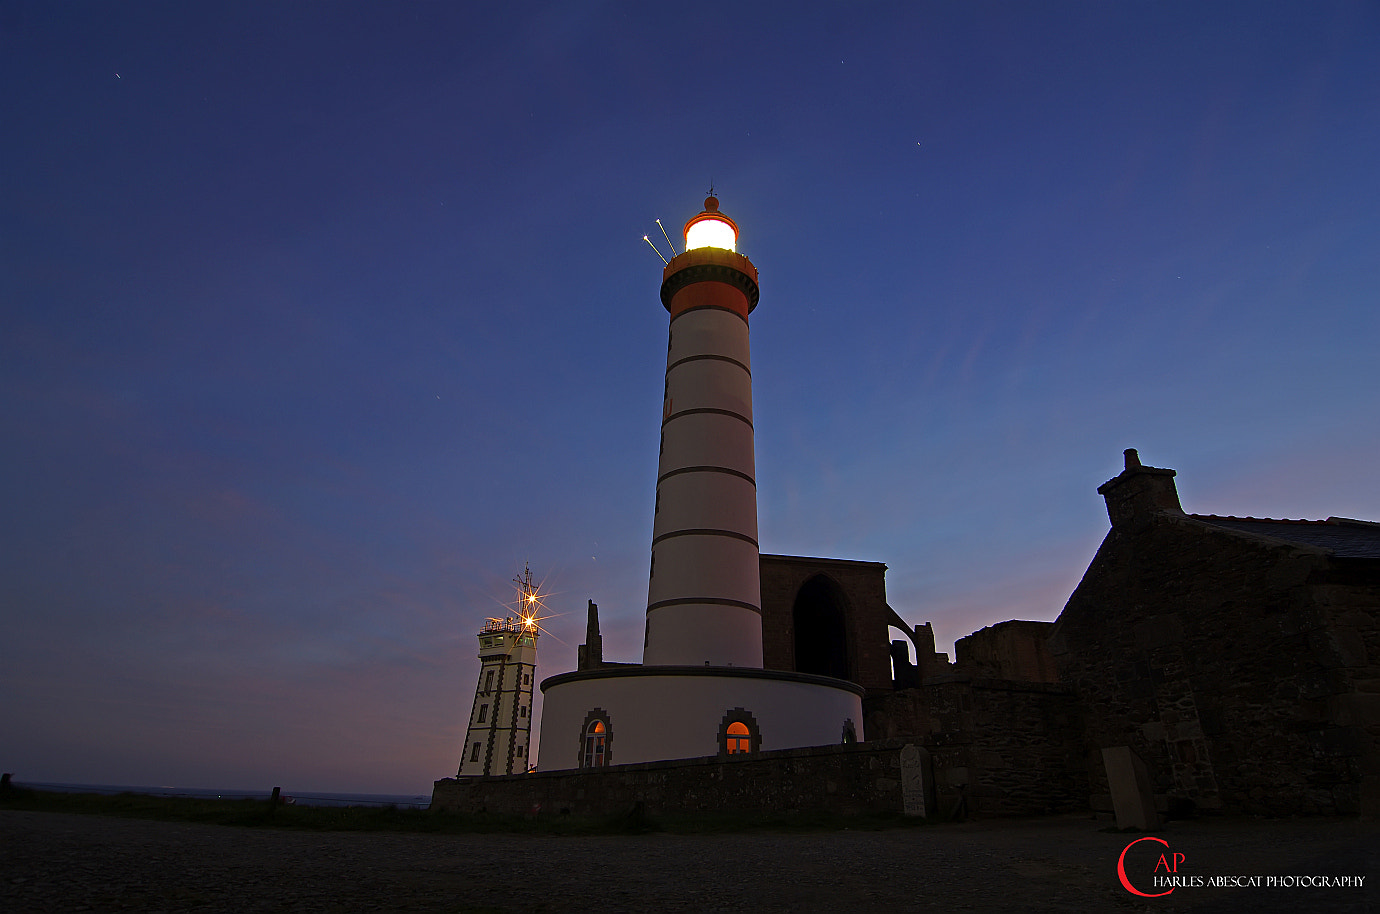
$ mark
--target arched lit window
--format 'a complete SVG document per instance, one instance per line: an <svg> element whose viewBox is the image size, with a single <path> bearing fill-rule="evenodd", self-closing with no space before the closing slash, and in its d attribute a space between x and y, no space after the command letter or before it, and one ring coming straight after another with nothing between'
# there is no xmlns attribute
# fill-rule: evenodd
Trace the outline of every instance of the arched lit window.
<svg viewBox="0 0 1380 914"><path fill-rule="evenodd" d="M761 735L754 717L751 713L740 707L727 712L721 722L719 730L718 753L720 757L751 753L760 751Z"/></svg>
<svg viewBox="0 0 1380 914"><path fill-rule="evenodd" d="M596 720L586 730L583 767L602 767L605 763L606 727L602 721Z"/></svg>
<svg viewBox="0 0 1380 914"><path fill-rule="evenodd" d="M610 764L612 741L611 723L607 712L602 709L596 708L587 715L581 734L579 764L581 768L603 767Z"/></svg>

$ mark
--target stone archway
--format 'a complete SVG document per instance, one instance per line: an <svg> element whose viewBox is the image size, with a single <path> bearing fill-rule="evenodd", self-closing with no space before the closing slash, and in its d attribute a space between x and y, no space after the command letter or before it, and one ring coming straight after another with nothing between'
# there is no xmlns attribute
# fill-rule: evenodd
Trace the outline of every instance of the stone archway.
<svg viewBox="0 0 1380 914"><path fill-rule="evenodd" d="M847 630L847 602L841 586L825 574L817 574L803 582L796 595L792 613L794 636L794 665L797 672L816 674L851 680L852 676Z"/></svg>

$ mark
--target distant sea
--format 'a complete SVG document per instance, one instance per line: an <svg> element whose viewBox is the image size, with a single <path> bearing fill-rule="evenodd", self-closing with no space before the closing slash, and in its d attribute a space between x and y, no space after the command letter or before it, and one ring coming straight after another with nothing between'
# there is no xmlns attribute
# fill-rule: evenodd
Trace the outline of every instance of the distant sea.
<svg viewBox="0 0 1380 914"><path fill-rule="evenodd" d="M235 790L163 787L69 784L15 781L15 787L49 791L113 795L123 793L130 793L153 796L207 799L252 799L269 800L272 790ZM430 795L400 795L299 792L283 789L280 795L287 801L297 805L339 807L357 806L378 807L395 806L401 808L427 809L430 803Z"/></svg>

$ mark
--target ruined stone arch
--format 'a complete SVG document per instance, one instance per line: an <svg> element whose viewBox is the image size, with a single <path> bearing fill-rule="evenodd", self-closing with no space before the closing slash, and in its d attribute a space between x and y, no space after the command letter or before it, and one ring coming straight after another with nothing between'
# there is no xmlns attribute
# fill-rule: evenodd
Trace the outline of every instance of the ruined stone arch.
<svg viewBox="0 0 1380 914"><path fill-rule="evenodd" d="M795 668L797 672L816 674L851 680L853 673L848 635L848 601L842 587L830 575L819 573L807 579L797 591L792 610Z"/></svg>

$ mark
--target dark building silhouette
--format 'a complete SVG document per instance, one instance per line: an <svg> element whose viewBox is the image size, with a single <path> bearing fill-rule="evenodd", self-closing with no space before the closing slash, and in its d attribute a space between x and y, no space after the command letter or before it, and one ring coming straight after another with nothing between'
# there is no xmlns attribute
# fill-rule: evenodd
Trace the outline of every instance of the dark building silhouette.
<svg viewBox="0 0 1380 914"><path fill-rule="evenodd" d="M1144 466L1130 449L1123 472L1100 487L1112 526L1056 622L1004 621L956 641L954 662L935 650L930 625L909 626L887 603L883 563L777 555L760 556L763 665L768 670L826 674L864 687L864 744L848 745L859 733L840 732L838 745L763 754L749 765L719 771L700 759L611 768L598 775L550 775L437 782L436 808L528 808L535 802L594 813L641 802L654 810L736 808L896 809L902 755L919 747L926 760L927 814L982 816L1113 809L1103 750L1130 751L1143 763L1158 810L1178 814L1196 810L1269 815L1380 814L1380 524L1334 517L1318 521L1187 515L1180 505L1172 470ZM582 650L582 666L599 663L597 617L591 607L589 644Z"/></svg>
<svg viewBox="0 0 1380 914"><path fill-rule="evenodd" d="M1075 689L1083 715L1086 748L1128 745L1148 764L1159 797L1191 801L1201 807L1269 815L1380 812L1380 524L1337 518L1322 521L1274 520L1185 514L1179 504L1172 470L1144 467L1133 450L1127 451L1125 471L1101 487L1113 526L1050 633L1049 645L1063 680ZM1101 795L1106 781L1099 764L1088 768L1093 795Z"/></svg>
<svg viewBox="0 0 1380 914"><path fill-rule="evenodd" d="M1056 623L1015 620L992 625L956 642L954 663L935 651L928 625L911 628L887 604L883 563L762 555L764 663L768 668L826 673L866 686L866 738L916 740L934 753L939 791L963 789L969 810L992 813L1111 805L1100 749L1127 745L1148 765L1160 807L1213 809L1258 814L1328 814L1380 810L1380 524L1339 518L1315 521L1187 515L1180 505L1172 470L1143 466L1132 449L1123 472L1100 488L1112 527ZM887 627L899 628L910 642L888 643Z"/></svg>

